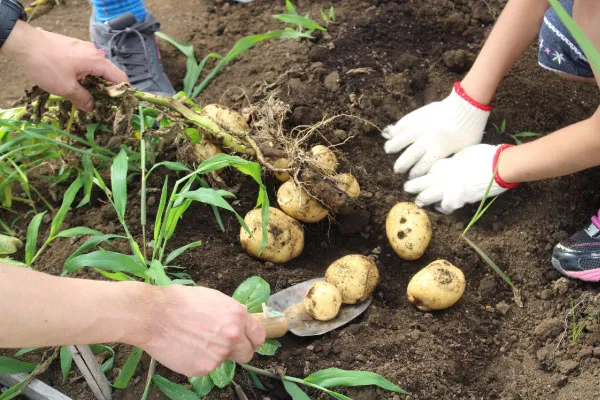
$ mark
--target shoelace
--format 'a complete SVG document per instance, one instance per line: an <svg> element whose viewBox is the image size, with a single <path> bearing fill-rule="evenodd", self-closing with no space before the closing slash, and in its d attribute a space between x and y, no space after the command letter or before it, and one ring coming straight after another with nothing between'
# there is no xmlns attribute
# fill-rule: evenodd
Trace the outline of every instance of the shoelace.
<svg viewBox="0 0 600 400"><path fill-rule="evenodd" d="M599 209L597 215L593 215L591 218L592 223L599 229L600 229L600 211Z"/></svg>
<svg viewBox="0 0 600 400"><path fill-rule="evenodd" d="M149 22L140 24L135 28L129 27L115 33L110 39L108 45L108 57L123 65L129 78L130 83L133 84L152 78L152 74L150 70L150 58L144 35L142 32L151 28L155 23ZM142 52L138 52L123 48L125 41L131 34L137 35L142 45Z"/></svg>

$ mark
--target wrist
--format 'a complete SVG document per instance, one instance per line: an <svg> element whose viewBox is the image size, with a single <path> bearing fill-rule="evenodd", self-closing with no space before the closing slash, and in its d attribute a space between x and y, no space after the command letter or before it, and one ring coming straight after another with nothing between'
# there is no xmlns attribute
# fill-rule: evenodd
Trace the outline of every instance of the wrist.
<svg viewBox="0 0 600 400"><path fill-rule="evenodd" d="M124 307L128 317L122 331L116 341L138 347L141 347L150 341L153 335L153 330L160 318L159 313L163 307L165 297L161 288L153 285L137 282L122 282L118 284L125 298Z"/></svg>
<svg viewBox="0 0 600 400"><path fill-rule="evenodd" d="M481 81L475 78L471 77L469 73L460 83L460 84L464 91L473 99L477 102L484 105L490 105L492 100L495 93L496 87L489 87L489 82L485 81Z"/></svg>
<svg viewBox="0 0 600 400"><path fill-rule="evenodd" d="M487 112L491 112L492 108L490 104L480 102L469 94L469 93L464 87L461 82L458 81L454 83L453 88L454 92L459 96L465 101L476 108L482 111Z"/></svg>
<svg viewBox="0 0 600 400"><path fill-rule="evenodd" d="M509 144L503 144L498 146L495 153L493 161L492 170L494 174L494 180L499 186L505 189L511 189L519 186L520 182L512 175L510 167L511 163L506 161L506 158L510 157L512 152L514 151L514 146Z"/></svg>
<svg viewBox="0 0 600 400"><path fill-rule="evenodd" d="M16 23L1 49L2 54L11 59L15 60L26 54L31 45L38 39L32 36L38 30L27 23L19 20Z"/></svg>

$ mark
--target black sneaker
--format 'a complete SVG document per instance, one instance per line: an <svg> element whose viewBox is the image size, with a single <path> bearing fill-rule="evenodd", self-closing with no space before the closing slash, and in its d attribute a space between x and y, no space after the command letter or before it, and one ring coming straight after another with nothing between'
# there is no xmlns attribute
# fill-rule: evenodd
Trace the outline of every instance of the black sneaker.
<svg viewBox="0 0 600 400"><path fill-rule="evenodd" d="M164 96L174 95L175 91L164 71L154 32L159 31L160 26L149 11L143 21L139 22L133 13L127 12L116 18L104 23L95 22L93 16L90 22L90 30L93 43L104 52L106 57L128 75L130 85L140 90Z"/></svg>
<svg viewBox="0 0 600 400"><path fill-rule="evenodd" d="M591 219L591 221L584 229L579 231L569 238L556 245L553 251L552 258L552 265L561 273L569 277L585 281L589 281L596 282L600 281L600 209L598 215L594 215Z"/></svg>

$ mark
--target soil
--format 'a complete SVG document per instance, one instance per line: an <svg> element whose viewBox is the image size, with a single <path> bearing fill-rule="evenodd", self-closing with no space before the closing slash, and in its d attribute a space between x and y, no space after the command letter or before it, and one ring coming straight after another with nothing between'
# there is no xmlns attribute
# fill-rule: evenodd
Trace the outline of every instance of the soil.
<svg viewBox="0 0 600 400"><path fill-rule="evenodd" d="M209 207L193 206L170 244L174 248L197 239L204 243L179 259L198 283L230 294L248 276L259 274L270 283L273 291L323 274L329 263L346 254L355 253L376 256L382 279L368 312L347 326L320 337L302 338L287 335L276 357L256 357L252 364L300 377L326 367L376 371L410 392L407 397L372 388L341 389L354 399L587 399L600 397L600 325L592 322L575 342L571 341L568 311L580 299L598 293L598 286L564 279L549 264L553 245L577 230L600 207L599 172L596 168L570 176L524 185L501 196L469 236L503 268L521 290L524 308L517 307L506 284L458 237L476 208L469 206L448 217L429 210L434 234L429 248L422 260L401 261L387 243L384 226L386 214L396 202L412 200L401 188L406 177L392 173L394 156L383 153L384 140L376 128L349 118L336 120L321 140L340 145L350 134L355 137L338 147L343 171L351 171L360 181L365 208L359 215L329 223L306 225L306 248L300 257L282 266L258 261L245 254L238 242L239 226L234 218L225 217L226 232L220 232ZM296 8L317 18L321 8L335 7L336 21L314 41L279 41L260 44L231 65L200 95L200 103L219 103L239 109L268 95L266 88L278 89L278 97L290 105L289 127L318 122L324 115L353 114L382 128L424 104L444 98L469 67L503 5L503 1L443 0L314 1L296 0ZM597 87L563 80L537 66L535 48L531 47L507 75L498 92L484 142L494 144L512 141L508 135L499 133L491 125L506 120L507 133L530 131L546 134L592 115L598 104ZM258 0L248 4L203 0L146 0L167 34L194 45L199 57L213 50L223 54L242 36L280 27L270 15L284 11L283 0ZM463 270L467 279L466 293L457 305L443 312L423 313L407 302L405 291L410 277L431 261L444 258ZM85 0L72 0L37 19L34 24L50 30L86 39L90 7ZM84 224L105 231L116 230L116 218L98 198L92 207L72 212L67 222L72 226ZM29 87L21 71L3 59L0 64L3 88L0 105L6 106ZM70 374L77 382L62 386L58 362L42 379L75 399L93 399L76 370ZM50 247L38 264L42 270L58 274L66 257L78 244L65 239ZM163 42L161 48L168 76L180 89L185 70L185 58ZM235 207L243 213L253 207L257 191L253 183L229 172L223 178L241 185ZM254 389L245 373L238 373L236 379L250 399L287 399L279 388L267 394ZM114 399L139 399L146 373L140 367L130 388L115 392ZM132 197L128 213L133 227L140 209L137 198ZM216 390L207 399L235 399L232 389ZM272 201L278 182L266 177ZM117 365L121 366L127 353L121 345ZM184 380L161 368L159 372L176 381ZM165 398L154 389L151 399ZM313 399L327 396L311 393Z"/></svg>

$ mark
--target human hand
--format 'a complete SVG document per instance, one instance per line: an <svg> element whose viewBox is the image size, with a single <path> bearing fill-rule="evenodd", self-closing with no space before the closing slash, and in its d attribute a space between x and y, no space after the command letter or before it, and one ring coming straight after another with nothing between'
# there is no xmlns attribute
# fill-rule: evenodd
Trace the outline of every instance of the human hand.
<svg viewBox="0 0 600 400"><path fill-rule="evenodd" d="M89 75L102 77L114 83L127 82L127 75L106 58L92 43L37 29L23 21L18 21L2 48L2 54L15 61L21 65L28 78L35 84L50 93L62 96L72 101L75 106L81 110L89 112L93 111L95 103L91 94L80 85L79 81Z"/></svg>
<svg viewBox="0 0 600 400"><path fill-rule="evenodd" d="M505 183L496 172L495 180L492 181L500 153L510 145L495 146L484 144L480 144L465 148L452 157L440 160L435 163L427 175L413 179L405 183L404 190L413 194L418 194L414 202L420 207L435 204L437 210L445 214L449 214L468 203L473 203L482 199L491 181L492 183L488 196L494 196L518 185L518 183Z"/></svg>
<svg viewBox="0 0 600 400"><path fill-rule="evenodd" d="M383 132L384 138L388 139L384 145L385 153L390 154L399 152L409 146L394 164L394 173L405 173L412 167L409 174L409 179L413 179L426 174L435 162L467 147L481 142L485 126L491 110L490 106L483 105L470 98L462 89L457 81L450 96L439 102L435 102L411 112L396 123L385 128Z"/></svg>
<svg viewBox="0 0 600 400"><path fill-rule="evenodd" d="M141 347L160 363L176 372L189 376L205 376L226 360L244 363L249 361L255 352L265 341L266 333L261 324L251 317L245 306L223 293L208 288L174 285L158 288L162 297L152 317L147 323L146 332L133 339L132 344Z"/></svg>

